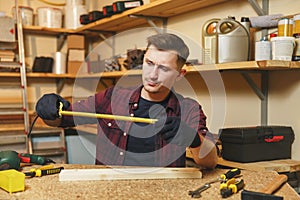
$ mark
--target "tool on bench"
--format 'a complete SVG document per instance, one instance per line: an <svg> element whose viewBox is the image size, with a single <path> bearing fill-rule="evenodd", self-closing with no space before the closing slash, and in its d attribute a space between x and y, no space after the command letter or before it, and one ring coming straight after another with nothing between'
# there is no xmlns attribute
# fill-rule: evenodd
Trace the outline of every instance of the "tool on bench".
<svg viewBox="0 0 300 200"><path fill-rule="evenodd" d="M110 119L119 120L128 121L144 123L154 124L157 120L158 119L142 118L138 117L134 117L115 115L105 114L91 113L83 112L67 111L63 111L62 109L63 105L60 101L60 105L58 113L61 118L62 115L73 116L83 117L98 118Z"/></svg>
<svg viewBox="0 0 300 200"><path fill-rule="evenodd" d="M220 193L222 197L222 198L226 198L236 193L243 188L245 184L243 179L237 180L234 178L232 178L227 181L220 184Z"/></svg>
<svg viewBox="0 0 300 200"><path fill-rule="evenodd" d="M194 198L200 198L201 196L201 192L202 192L211 187L211 184L217 182L221 182L221 183L226 181L239 175L240 175L241 172L240 169L234 168L235 169L231 169L225 173L220 175L220 176L213 180L206 183L197 189L192 191L189 191L189 195Z"/></svg>
<svg viewBox="0 0 300 200"><path fill-rule="evenodd" d="M32 169L28 172L24 172L25 176L28 177L40 177L46 175L50 175L59 173L65 168L63 167L54 168L53 165L47 165L36 169Z"/></svg>
<svg viewBox="0 0 300 200"><path fill-rule="evenodd" d="M41 156L33 155L35 154L18 153L15 151L1 151L0 154L0 170L14 169L19 170L21 166L20 167L21 162L26 163L32 163L40 165L44 165L50 163L56 163L52 160Z"/></svg>
<svg viewBox="0 0 300 200"><path fill-rule="evenodd" d="M279 189L287 180L288 179L286 175L282 174L278 176L273 180L273 181L264 188L258 192L243 190L241 194L241 199L244 200L283 200L283 197L279 196L272 195L275 191Z"/></svg>

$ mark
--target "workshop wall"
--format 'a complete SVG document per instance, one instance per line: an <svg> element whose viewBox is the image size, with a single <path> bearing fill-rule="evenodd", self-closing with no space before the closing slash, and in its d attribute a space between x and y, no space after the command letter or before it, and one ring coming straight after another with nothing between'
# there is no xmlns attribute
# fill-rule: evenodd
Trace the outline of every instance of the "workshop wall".
<svg viewBox="0 0 300 200"><path fill-rule="evenodd" d="M217 133L219 128L224 127L251 126L260 125L260 100L252 90L248 84L238 72L221 72L223 73L214 75L215 81L222 81L225 95L221 87L213 90L214 86L208 85L205 76L210 76L207 74L191 74L187 75L188 84L192 85L193 91L186 89L185 85L177 84L176 89L185 95L197 99L201 104L208 118L208 126L212 132ZM270 72L268 116L268 124L273 125L283 125L292 126L296 136L292 149L292 158L300 161L300 141L299 137L300 133L300 120L299 116L300 110L298 99L300 99L300 71ZM244 16L249 17L257 15L247 0L232 0L216 6L210 7L171 18L168 21L168 29L184 35L187 40L191 40L195 43L201 45L201 30L204 23L211 18L224 18L228 16L235 16L237 20ZM26 60L29 66L31 66L34 56L51 55L56 49L56 45L55 38L46 37L26 36ZM300 0L288 0L284 1L278 0L269 1L269 14L282 14L286 15L295 14L300 12ZM55 82L40 80L37 84L36 80L30 83L29 94L29 101L33 106L35 102L43 93L56 91ZM104 0L100 1L86 0L88 9L100 9L105 5L111 4L113 0ZM121 36L123 42L116 41L119 50L135 47L133 43L129 43L125 36ZM29 6L34 8L47 5L37 0L19 1L21 5ZM70 81L65 85L61 94L65 96L71 96L73 92L73 86ZM0 1L0 10L9 11L14 4L14 1ZM201 58L201 52L193 52L190 58ZM259 86L260 82L258 73L251 76ZM134 31L127 38L135 38L136 45L138 45ZM53 2L63 2L58 0L50 0ZM260 38L260 32L256 36ZM145 4L150 1L144 1Z"/></svg>

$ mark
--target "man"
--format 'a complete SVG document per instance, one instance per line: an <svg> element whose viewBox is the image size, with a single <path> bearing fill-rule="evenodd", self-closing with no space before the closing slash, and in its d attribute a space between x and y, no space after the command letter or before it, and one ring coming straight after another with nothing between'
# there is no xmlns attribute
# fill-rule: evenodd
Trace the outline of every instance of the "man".
<svg viewBox="0 0 300 200"><path fill-rule="evenodd" d="M48 125L53 126L68 127L88 123L98 123L98 129L96 151L96 164L113 165L185 167L185 152L187 147L189 147L193 156L195 163L206 168L214 168L217 163L217 152L214 144L213 139L206 126L206 118L199 103L189 98L185 98L174 91L173 85L185 75L186 71L182 68L189 54L189 49L181 38L173 34L164 33L151 36L148 39L148 43L143 62L142 85L134 88L111 87L92 96L83 101L77 102L70 106L68 102L58 95L54 94L46 94L37 102L36 109L37 113ZM155 124L137 123L126 121L65 116L59 117L58 110L60 102L63 103L63 110L69 110L136 117L157 119L158 120Z"/></svg>

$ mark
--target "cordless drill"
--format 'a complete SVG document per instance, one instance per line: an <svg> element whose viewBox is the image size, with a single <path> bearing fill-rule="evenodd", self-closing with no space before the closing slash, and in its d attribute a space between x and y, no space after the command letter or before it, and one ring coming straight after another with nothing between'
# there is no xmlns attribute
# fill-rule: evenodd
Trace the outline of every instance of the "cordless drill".
<svg viewBox="0 0 300 200"><path fill-rule="evenodd" d="M26 163L31 163L40 165L44 165L50 163L56 163L52 160L44 157L31 154L22 153L18 153L15 151L0 151L0 170L14 169L19 170L21 166L20 167L21 162Z"/></svg>

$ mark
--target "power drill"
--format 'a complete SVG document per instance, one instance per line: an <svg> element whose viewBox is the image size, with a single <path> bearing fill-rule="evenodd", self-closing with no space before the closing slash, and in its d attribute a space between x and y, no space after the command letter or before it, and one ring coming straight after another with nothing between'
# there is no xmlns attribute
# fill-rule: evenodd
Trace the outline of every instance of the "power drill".
<svg viewBox="0 0 300 200"><path fill-rule="evenodd" d="M55 161L51 160L51 159L40 156L34 155L33 154L19 153L15 151L0 151L0 170L14 169L19 170L20 170L21 166L20 167L21 162L26 163L32 163L40 165L44 165L50 163L55 163Z"/></svg>

